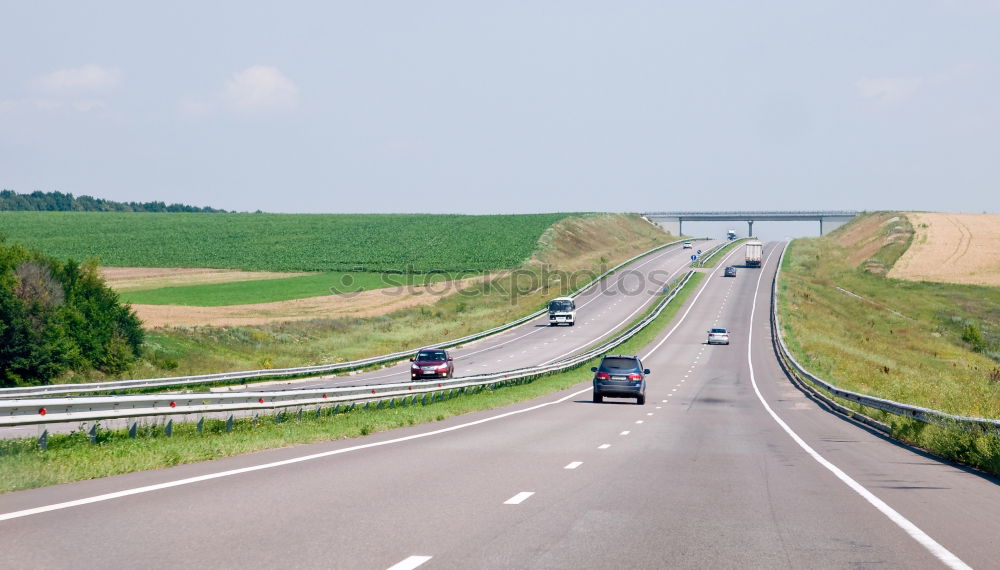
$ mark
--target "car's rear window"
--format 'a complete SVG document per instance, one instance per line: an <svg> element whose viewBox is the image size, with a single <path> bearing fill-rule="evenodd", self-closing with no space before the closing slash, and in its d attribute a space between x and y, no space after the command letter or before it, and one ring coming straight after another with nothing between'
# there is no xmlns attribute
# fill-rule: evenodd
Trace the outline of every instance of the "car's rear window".
<svg viewBox="0 0 1000 570"><path fill-rule="evenodd" d="M714 328L709 332L714 333L726 333L727 331L726 329L722 328Z"/></svg>
<svg viewBox="0 0 1000 570"><path fill-rule="evenodd" d="M638 367L637 361L633 358L610 357L612 358L604 358L600 368L614 370L636 370Z"/></svg>

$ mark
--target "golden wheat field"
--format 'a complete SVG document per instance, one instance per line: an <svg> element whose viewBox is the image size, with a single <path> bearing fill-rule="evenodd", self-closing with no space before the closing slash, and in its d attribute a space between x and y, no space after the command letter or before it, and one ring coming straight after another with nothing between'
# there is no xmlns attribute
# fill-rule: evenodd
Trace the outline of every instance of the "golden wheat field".
<svg viewBox="0 0 1000 570"><path fill-rule="evenodd" d="M1000 286L1000 215L989 214L917 213L906 213L915 231L912 244L889 272L889 277L917 281L929 281Z"/></svg>

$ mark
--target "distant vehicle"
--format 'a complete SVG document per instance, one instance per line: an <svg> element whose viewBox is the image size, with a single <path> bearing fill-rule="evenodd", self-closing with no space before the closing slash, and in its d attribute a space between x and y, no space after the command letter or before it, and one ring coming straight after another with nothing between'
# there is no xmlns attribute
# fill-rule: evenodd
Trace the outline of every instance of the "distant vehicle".
<svg viewBox="0 0 1000 570"><path fill-rule="evenodd" d="M762 251L763 243L759 241L750 241L745 243L746 251L745 263L746 267L760 267L762 260Z"/></svg>
<svg viewBox="0 0 1000 570"><path fill-rule="evenodd" d="M454 368L453 359L446 350L440 349L422 349L414 357L410 359L411 365L411 380L415 380L423 378L445 378L454 376Z"/></svg>
<svg viewBox="0 0 1000 570"><path fill-rule="evenodd" d="M638 356L605 355L599 366L591 369L595 374L593 381L593 402L602 404L604 396L615 397L635 397L637 405L644 405L645 401L646 382L645 377L650 374L650 370L643 368Z"/></svg>
<svg viewBox="0 0 1000 570"><path fill-rule="evenodd" d="M708 331L708 337L707 344L723 344L728 345L730 344L729 337L729 331L724 328L713 328Z"/></svg>
<svg viewBox="0 0 1000 570"><path fill-rule="evenodd" d="M731 229L727 231L727 239L730 240L735 240L736 238L736 231L732 229Z"/></svg>
<svg viewBox="0 0 1000 570"><path fill-rule="evenodd" d="M569 297L560 297L550 301L548 307L549 325L554 326L561 323L565 323L573 327L575 323L576 309L574 300Z"/></svg>
<svg viewBox="0 0 1000 570"><path fill-rule="evenodd" d="M693 247L692 242L690 241L685 241L684 243L683 241L682 248L685 249L692 249Z"/></svg>
<svg viewBox="0 0 1000 570"><path fill-rule="evenodd" d="M724 270L724 276L727 277L735 277L736 275L736 267L734 266L727 266Z"/></svg>

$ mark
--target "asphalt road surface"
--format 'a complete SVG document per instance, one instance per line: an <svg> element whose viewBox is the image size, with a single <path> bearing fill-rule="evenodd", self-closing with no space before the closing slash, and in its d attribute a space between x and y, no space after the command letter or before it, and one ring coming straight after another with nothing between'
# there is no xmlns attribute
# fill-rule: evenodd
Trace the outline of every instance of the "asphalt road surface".
<svg viewBox="0 0 1000 570"><path fill-rule="evenodd" d="M767 244L763 269L741 269L733 279L714 269L670 326L639 354L651 372L645 406L620 398L592 404L588 384L508 407L356 439L270 451L217 461L0 495L0 551L7 566L22 568L190 567L421 568L997 568L1000 528L997 480L929 457L822 409L791 385L778 366L769 340L768 303L779 244ZM731 328L731 346L706 346L706 330L713 325Z"/></svg>

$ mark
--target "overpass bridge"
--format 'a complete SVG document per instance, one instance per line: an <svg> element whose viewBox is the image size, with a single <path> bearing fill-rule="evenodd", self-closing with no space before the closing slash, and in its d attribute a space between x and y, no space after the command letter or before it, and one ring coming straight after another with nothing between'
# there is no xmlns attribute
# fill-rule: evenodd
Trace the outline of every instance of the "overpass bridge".
<svg viewBox="0 0 1000 570"><path fill-rule="evenodd" d="M676 224L677 235L683 235L683 221L723 221L746 222L748 226L747 236L753 236L753 222L758 221L819 221L820 235L824 234L824 222L836 222L840 224L845 223L862 212L856 211L845 211L729 211L707 212L648 212L640 214L653 222L665 226L669 229L674 229L672 224Z"/></svg>

